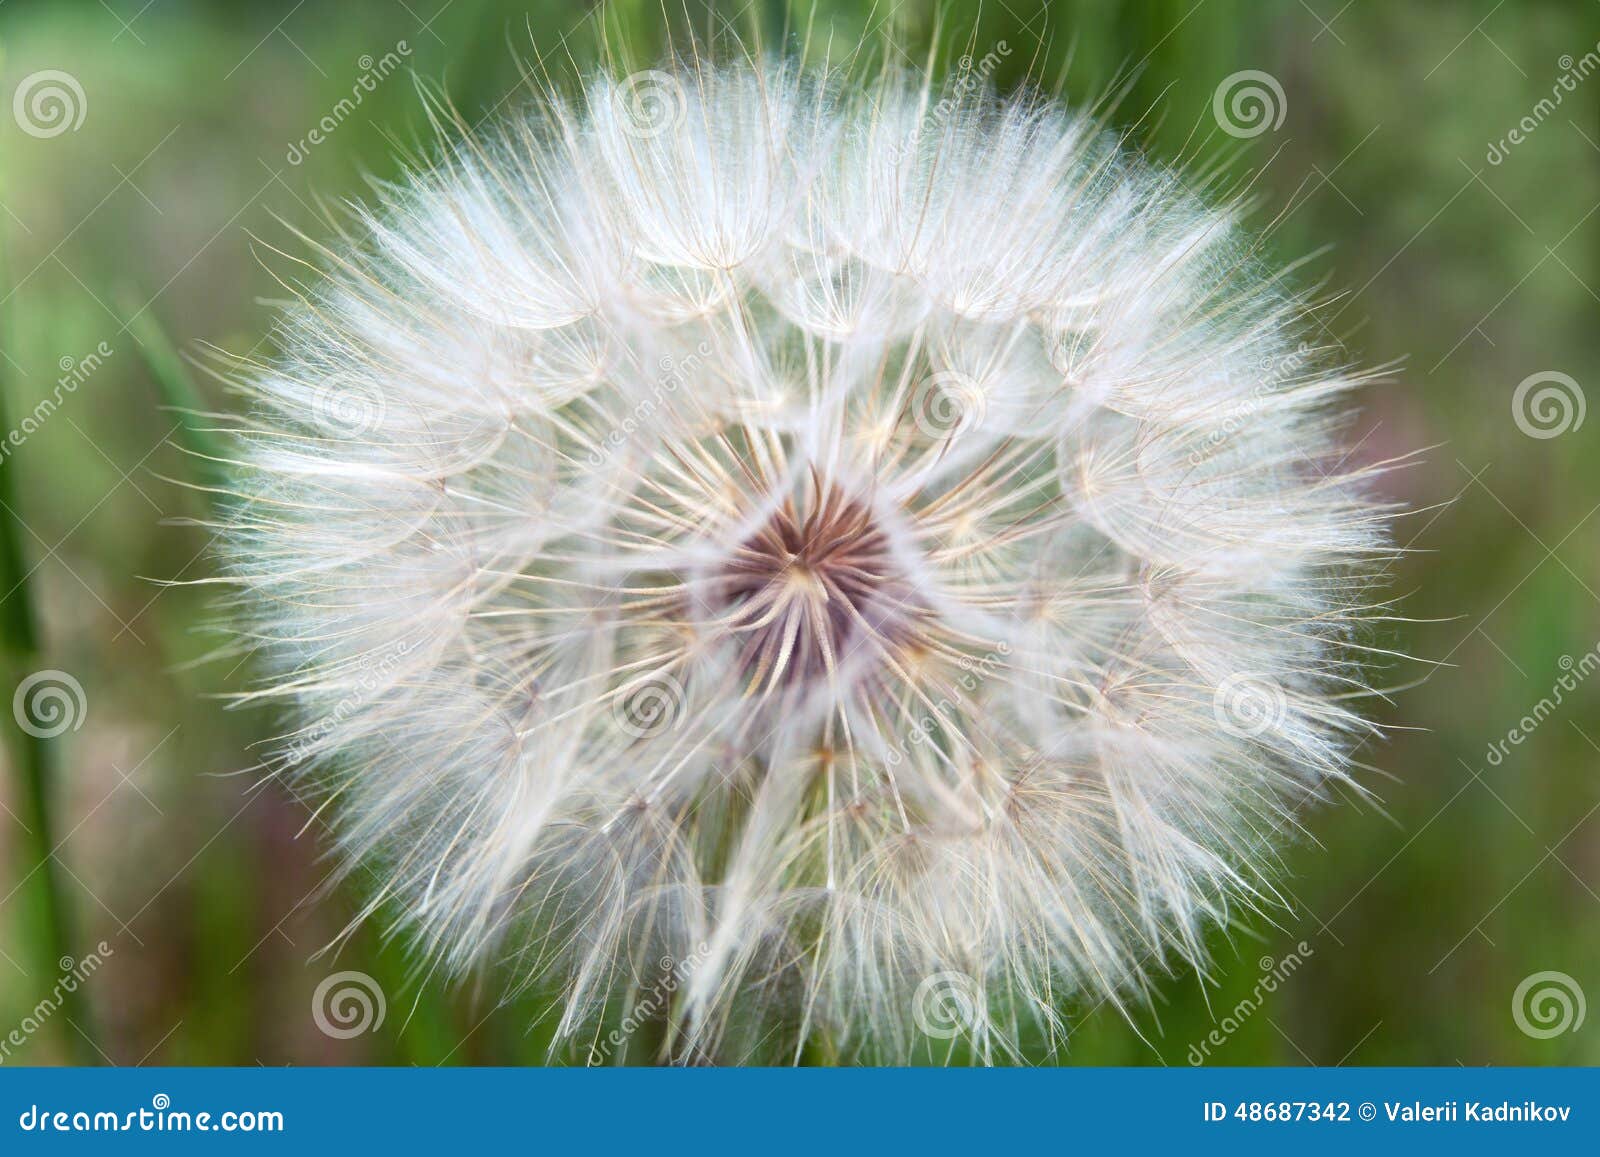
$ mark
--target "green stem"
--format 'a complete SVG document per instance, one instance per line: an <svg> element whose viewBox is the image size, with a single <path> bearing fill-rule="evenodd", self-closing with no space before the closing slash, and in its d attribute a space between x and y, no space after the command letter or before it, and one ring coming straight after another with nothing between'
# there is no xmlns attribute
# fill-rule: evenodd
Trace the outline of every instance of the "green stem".
<svg viewBox="0 0 1600 1157"><path fill-rule="evenodd" d="M180 421L178 436L181 448L190 460L197 487L216 487L224 475L225 449L216 433L207 424L202 397L177 350L161 325L147 310L133 313L124 308L125 323L157 388L165 407L174 413Z"/></svg>
<svg viewBox="0 0 1600 1157"><path fill-rule="evenodd" d="M92 1042L93 1027L81 986L69 993L55 984L72 945L72 916L57 858L52 790L57 779L58 739L30 735L14 724L6 729L21 788L26 835L25 886L17 891L28 898L36 933L28 938L35 947L35 982L49 987L40 996L60 994L58 1033L71 1056L80 1063L95 1064L100 1059ZM21 539L21 527L11 458L0 462L0 619L9 685L13 687L43 664L40 631ZM0 382L0 432L11 430L4 388Z"/></svg>

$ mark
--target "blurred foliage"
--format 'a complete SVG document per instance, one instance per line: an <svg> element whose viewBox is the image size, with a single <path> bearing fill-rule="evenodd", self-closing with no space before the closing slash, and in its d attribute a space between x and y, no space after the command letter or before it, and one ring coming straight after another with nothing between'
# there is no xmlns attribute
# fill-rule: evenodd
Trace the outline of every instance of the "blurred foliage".
<svg viewBox="0 0 1600 1157"><path fill-rule="evenodd" d="M454 988L418 974L387 925L365 926L325 955L357 904L351 893L323 894L322 830L298 800L247 770L274 721L263 712L226 712L216 693L242 689L247 672L214 660L208 588L161 585L206 576L205 494L175 484L201 477L173 405L183 372L165 347L264 351L278 288L257 260L258 242L294 249L283 222L318 231L316 204L360 194L429 131L418 89L405 69L380 82L322 144L301 144L375 59L404 45L407 69L443 90L470 124L527 100L523 69L544 69L561 84L604 61L652 61L694 29L842 61L860 48L907 67L950 60L1006 41L998 85L1033 83L1082 103L1105 99L1141 148L1249 193L1271 252L1282 262L1325 251L1301 276L1328 284L1324 322L1362 364L1398 364L1350 432L1363 460L1433 449L1386 485L1414 510L1397 532L1413 551L1395 570L1405 618L1379 645L1447 664L1389 663L1391 741L1362 751L1376 799L1307 810L1304 839L1287 854L1287 911L1218 934L1214 975L1161 978L1146 1008L1077 1008L1066 1063L1189 1063L1194 1048L1302 942L1304 962L1206 1054L1208 1063L1600 1063L1600 1022L1547 1040L1518 1031L1510 1005L1520 980L1544 969L1568 973L1600 1001L1600 686L1587 685L1496 765L1485 756L1600 636L1597 420L1553 439L1528 438L1512 419L1512 391L1531 373L1561 370L1594 393L1600 326L1600 78L1588 77L1496 164L1488 154L1600 39L1600 8L1591 3L1244 3L1240 0L1026 3L758 3L663 16L660 4L619 0L599 12L558 0L432 0L333 4L16 0L0 9L0 73L6 98L39 69L64 69L81 84L88 107L81 128L44 139L0 122L0 371L13 424L104 342L112 351L0 465L41 627L40 663L75 674L89 702L82 728L61 738L54 849L79 957L103 939L113 953L87 987L106 1060L131 1063L538 1063L545 1055L550 1008L536 996L500 1008L493 976ZM0 784L0 1039L53 985L26 883L35 862L18 773ZM323 1035L309 1014L316 985L341 968L371 973L390 998L381 1029L346 1041ZM1246 139L1218 131L1212 94L1239 70L1267 72L1286 94L1282 125ZM2 1056L7 1064L69 1060L75 1030L59 1015ZM231 404L203 381L204 409Z"/></svg>

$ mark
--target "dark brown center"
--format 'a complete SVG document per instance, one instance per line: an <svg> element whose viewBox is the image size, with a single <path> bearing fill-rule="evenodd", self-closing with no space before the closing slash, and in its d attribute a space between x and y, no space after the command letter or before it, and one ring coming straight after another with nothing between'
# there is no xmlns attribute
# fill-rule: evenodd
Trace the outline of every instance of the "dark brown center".
<svg viewBox="0 0 1600 1157"><path fill-rule="evenodd" d="M881 661L909 637L917 614L910 587L894 559L891 543L869 504L829 484L814 483L802 504L790 499L724 563L713 579L712 602L724 625L739 641L739 661L749 676L749 690L826 683L842 673Z"/></svg>

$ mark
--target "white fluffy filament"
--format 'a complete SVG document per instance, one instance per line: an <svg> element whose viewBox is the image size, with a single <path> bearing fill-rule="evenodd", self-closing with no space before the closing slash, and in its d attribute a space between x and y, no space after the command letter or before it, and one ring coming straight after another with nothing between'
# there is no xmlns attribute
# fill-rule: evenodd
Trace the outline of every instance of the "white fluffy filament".
<svg viewBox="0 0 1600 1157"><path fill-rule="evenodd" d="M330 793L343 851L382 881L363 915L392 903L449 971L499 957L516 982L559 989L564 1037L578 1039L612 999L669 981L667 1055L744 1059L824 1033L833 1054L906 1058L928 1024L927 981L964 977L957 1013L979 1059L1008 1054L1029 1022L1053 1034L1073 993L1121 999L1174 957L1203 962L1203 934L1240 904L1271 902L1270 869L1302 799L1347 774L1350 741L1368 726L1342 704L1363 687L1349 664L1365 578L1384 549L1384 515L1337 453L1337 399L1358 381L1299 340L1305 306L1262 269L1231 221L1082 118L1047 101L956 91L945 101L895 78L846 89L781 65L747 64L593 80L579 106L551 106L460 142L365 211L280 329L281 357L240 376L255 398L227 537L229 577L246 589L247 639L273 662L263 694L288 700L300 721L277 753L279 769Z"/></svg>

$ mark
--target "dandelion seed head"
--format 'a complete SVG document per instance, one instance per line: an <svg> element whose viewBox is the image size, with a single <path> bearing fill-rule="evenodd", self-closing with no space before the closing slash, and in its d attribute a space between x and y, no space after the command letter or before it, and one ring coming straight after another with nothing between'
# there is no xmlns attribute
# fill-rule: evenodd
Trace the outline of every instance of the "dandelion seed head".
<svg viewBox="0 0 1600 1157"><path fill-rule="evenodd" d="M569 1039L671 961L674 1055L746 1058L823 1033L841 1055L910 1056L929 979L955 976L975 1056L1006 1055L1026 1022L1057 1035L1072 996L1126 1003L1154 970L1184 959L1203 967L1207 931L1275 898L1270 879L1301 802L1348 775L1350 748L1369 728L1346 704L1364 686L1351 658L1387 516L1340 453L1341 397L1362 379L1305 353L1308 309L1261 260L1235 221L1086 118L1047 100L960 89L941 101L900 77L848 86L780 64L725 64L590 81L583 93L457 141L357 212L278 329L279 357L239 375L253 400L225 545L246 639L269 657L260 697L285 700L295 720L277 759L292 782L325 794L342 855L379 881L362 916L392 909L447 971L495 962L511 984L557 990Z"/></svg>

